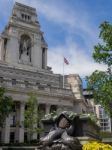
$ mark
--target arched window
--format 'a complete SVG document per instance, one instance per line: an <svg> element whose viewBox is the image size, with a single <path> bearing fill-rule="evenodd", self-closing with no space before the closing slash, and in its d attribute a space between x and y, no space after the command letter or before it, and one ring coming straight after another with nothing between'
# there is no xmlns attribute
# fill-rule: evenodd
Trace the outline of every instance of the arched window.
<svg viewBox="0 0 112 150"><path fill-rule="evenodd" d="M31 39L28 35L24 34L23 34L20 39L19 53L19 58L22 62L26 63L31 62Z"/></svg>

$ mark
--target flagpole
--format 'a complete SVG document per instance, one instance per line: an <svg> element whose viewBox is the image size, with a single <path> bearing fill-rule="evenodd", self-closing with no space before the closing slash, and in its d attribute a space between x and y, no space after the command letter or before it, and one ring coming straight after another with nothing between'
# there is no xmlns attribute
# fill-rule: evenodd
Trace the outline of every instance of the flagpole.
<svg viewBox="0 0 112 150"><path fill-rule="evenodd" d="M64 87L64 55L63 57L63 89Z"/></svg>

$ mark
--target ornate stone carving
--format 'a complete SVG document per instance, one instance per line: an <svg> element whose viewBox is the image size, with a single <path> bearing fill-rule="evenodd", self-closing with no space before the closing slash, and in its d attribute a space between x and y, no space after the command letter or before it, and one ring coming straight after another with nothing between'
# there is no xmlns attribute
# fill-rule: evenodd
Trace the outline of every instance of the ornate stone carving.
<svg viewBox="0 0 112 150"><path fill-rule="evenodd" d="M46 136L40 139L40 144L43 144L39 146L40 150L44 150L45 147L45 150L49 149L50 150L81 150L81 146L82 147L79 141L76 137L77 124L79 120L79 116L76 115L73 120L70 119L68 113L66 112L62 112L57 118L55 122L55 127L52 129L51 130Z"/></svg>

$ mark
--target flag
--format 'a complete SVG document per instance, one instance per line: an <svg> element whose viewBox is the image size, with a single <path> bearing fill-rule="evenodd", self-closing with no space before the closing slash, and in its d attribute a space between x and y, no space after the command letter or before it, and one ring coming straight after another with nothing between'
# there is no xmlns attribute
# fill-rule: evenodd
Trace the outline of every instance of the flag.
<svg viewBox="0 0 112 150"><path fill-rule="evenodd" d="M69 64L68 60L64 57L64 63L68 65L69 65Z"/></svg>

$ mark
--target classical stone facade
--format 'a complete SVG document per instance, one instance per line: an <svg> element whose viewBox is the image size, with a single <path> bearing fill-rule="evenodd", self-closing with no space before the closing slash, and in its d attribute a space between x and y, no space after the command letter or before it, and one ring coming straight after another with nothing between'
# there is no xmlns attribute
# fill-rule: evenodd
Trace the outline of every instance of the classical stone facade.
<svg viewBox="0 0 112 150"><path fill-rule="evenodd" d="M47 53L48 47L44 39L43 33L40 29L40 26L38 21L38 17L36 11L36 9L16 2L12 11L12 15L11 16L8 24L4 30L1 34L0 39L0 86L7 88L7 95L11 95L14 101L15 105L14 111L9 116L6 120L5 128L0 129L0 140L5 143L14 142L23 142L27 137L27 133L25 128L23 124L24 118L25 104L28 98L28 93L30 92L34 93L38 93L38 97L39 107L46 113L52 112L54 110L58 111L67 110L72 110L78 113L87 112L88 108L88 104L86 103L82 93L82 84L79 75L73 74L75 75L69 75L65 76L65 84L64 89L62 83L63 79L62 75L58 74L54 74L51 70L47 65ZM35 133L32 139L37 139L37 135Z"/></svg>

